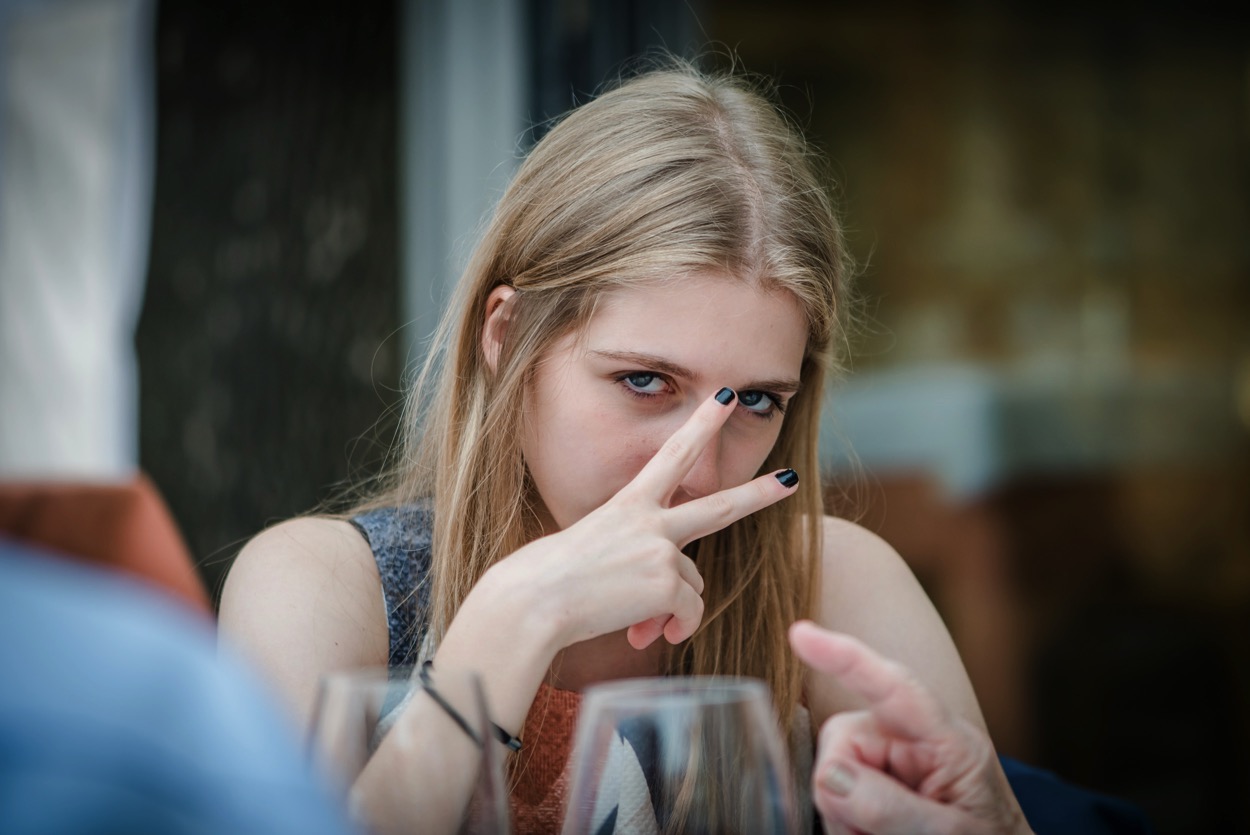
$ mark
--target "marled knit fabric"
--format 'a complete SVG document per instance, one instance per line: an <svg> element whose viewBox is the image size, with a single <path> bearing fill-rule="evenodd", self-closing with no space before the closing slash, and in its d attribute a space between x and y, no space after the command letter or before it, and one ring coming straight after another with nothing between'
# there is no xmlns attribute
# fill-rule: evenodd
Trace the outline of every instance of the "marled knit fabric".
<svg viewBox="0 0 1250 835"><path fill-rule="evenodd" d="M372 550L380 575L387 615L390 641L389 666L393 667L416 663L423 633L421 613L427 609L429 600L428 577L431 560L432 512L421 507L382 508L360 514L349 520L362 534Z"/></svg>
<svg viewBox="0 0 1250 835"><path fill-rule="evenodd" d="M511 794L511 803L514 831L518 833L558 833L562 825L569 778L567 769L581 697L579 692L558 689L542 684L527 716L521 737L524 747L514 764L516 781Z"/></svg>

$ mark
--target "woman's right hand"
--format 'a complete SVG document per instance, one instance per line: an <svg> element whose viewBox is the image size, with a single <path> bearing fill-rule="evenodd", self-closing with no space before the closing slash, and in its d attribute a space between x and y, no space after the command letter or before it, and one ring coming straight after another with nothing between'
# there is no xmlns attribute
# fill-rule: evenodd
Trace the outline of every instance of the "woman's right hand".
<svg viewBox="0 0 1250 835"><path fill-rule="evenodd" d="M638 650L647 647L662 635L673 645L689 638L697 629L703 616L703 581L693 561L682 552L682 547L794 493L797 478L786 487L775 473L674 506L670 503L682 481L734 411L736 396L724 403L710 396L653 456L640 472L611 499L566 529L531 542L491 569L494 579L511 588L531 589L532 601L555 626L556 649L626 628L630 644Z"/></svg>

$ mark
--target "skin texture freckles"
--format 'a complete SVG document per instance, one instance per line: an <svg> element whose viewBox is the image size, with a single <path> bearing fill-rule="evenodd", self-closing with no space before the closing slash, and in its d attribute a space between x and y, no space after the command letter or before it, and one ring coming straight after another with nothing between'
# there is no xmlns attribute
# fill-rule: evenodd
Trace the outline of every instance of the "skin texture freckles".
<svg viewBox="0 0 1250 835"><path fill-rule="evenodd" d="M546 533L564 529L607 501L632 479L699 404L727 385L739 393L734 413L669 499L673 506L755 478L777 438L784 416L774 403L788 401L797 385L806 342L806 325L798 304L785 292L763 292L751 284L716 274L703 274L616 292L602 301L583 334L572 334L559 341L537 369L528 397L521 449L547 512Z"/></svg>

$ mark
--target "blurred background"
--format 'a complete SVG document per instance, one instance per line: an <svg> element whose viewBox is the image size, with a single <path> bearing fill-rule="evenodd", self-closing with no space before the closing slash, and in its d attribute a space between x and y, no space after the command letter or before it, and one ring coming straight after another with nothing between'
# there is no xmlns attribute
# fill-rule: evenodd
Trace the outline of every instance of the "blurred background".
<svg viewBox="0 0 1250 835"><path fill-rule="evenodd" d="M206 3L133 0L9 0L0 9L6 100L20 116L4 122L0 264L4 409L0 477L47 475L23 450L62 443L56 429L22 416L43 337L117 354L120 383L87 386L43 409L98 429L107 413L119 429L88 448L119 450L85 476L141 470L164 496L212 595L247 537L374 474L393 438L404 373L416 362L484 214L547 121L590 95L634 58L660 48L774 77L782 100L826 158L860 271L850 370L830 391L824 450L830 508L878 531L904 555L933 596L963 654L1000 750L1142 805L1161 832L1250 831L1250 222L1250 28L1201 4L999 3L593 0ZM72 129L130 152L96 191L100 217L125 228L139 255L106 253L110 268L89 293L65 289L93 317L110 297L133 299L101 342L71 325L22 335L27 310L56 283L19 282L20 215L51 182L96 170L61 166L21 128L21 113L64 92L12 68L32 55L75 62L86 78L110 66L131 116ZM83 236L49 234L50 247L80 266L94 254ZM72 83L83 120L113 100ZM45 119L50 136L76 123ZM75 474L68 454L52 475ZM117 124L143 127L129 139Z"/></svg>

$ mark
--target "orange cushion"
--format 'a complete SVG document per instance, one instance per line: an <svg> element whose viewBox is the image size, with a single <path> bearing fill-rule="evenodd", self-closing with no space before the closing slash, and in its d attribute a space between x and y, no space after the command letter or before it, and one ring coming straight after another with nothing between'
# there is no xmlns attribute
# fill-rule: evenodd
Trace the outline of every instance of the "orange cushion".
<svg viewBox="0 0 1250 835"><path fill-rule="evenodd" d="M128 484L98 484L71 482L0 482L0 532L66 555L132 574L174 595L194 609L212 616L212 607L189 550L171 514L152 482L143 474Z"/></svg>

